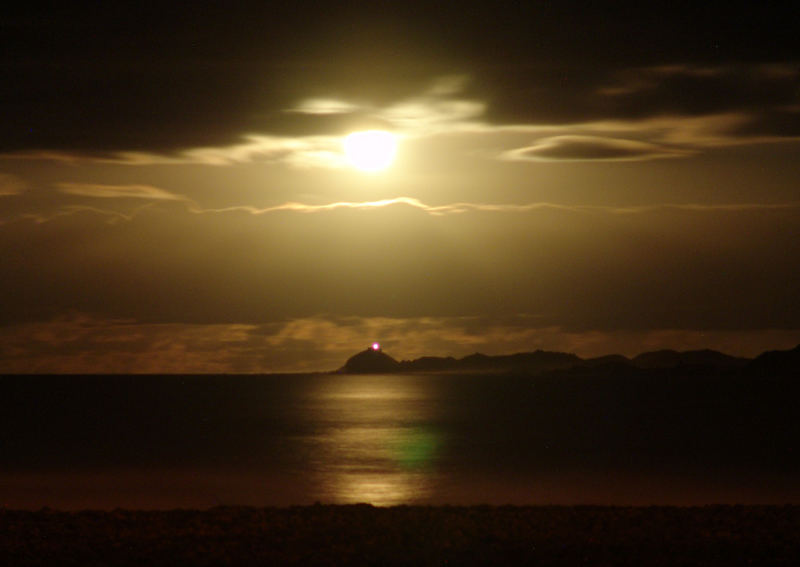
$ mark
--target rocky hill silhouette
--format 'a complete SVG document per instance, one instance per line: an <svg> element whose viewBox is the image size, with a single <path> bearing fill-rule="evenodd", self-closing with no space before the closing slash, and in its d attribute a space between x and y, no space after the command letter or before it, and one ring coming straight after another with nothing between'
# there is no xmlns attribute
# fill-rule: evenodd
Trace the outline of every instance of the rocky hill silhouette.
<svg viewBox="0 0 800 567"><path fill-rule="evenodd" d="M375 373L386 373L397 372L401 370L399 362L379 349L370 347L349 358L344 365L338 372L352 374Z"/></svg>

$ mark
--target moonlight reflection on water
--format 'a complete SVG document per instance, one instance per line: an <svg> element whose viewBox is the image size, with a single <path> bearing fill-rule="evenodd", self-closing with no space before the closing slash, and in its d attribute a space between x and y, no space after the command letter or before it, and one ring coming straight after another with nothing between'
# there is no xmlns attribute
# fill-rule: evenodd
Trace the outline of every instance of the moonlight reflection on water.
<svg viewBox="0 0 800 567"><path fill-rule="evenodd" d="M309 447L313 469L318 480L321 500L345 503L364 502L381 505L421 502L431 497L435 488L441 436L431 424L437 416L434 385L415 376L405 379L376 375L346 375L318 384L316 390L309 396L312 401L306 417L315 423L314 431L305 441Z"/></svg>

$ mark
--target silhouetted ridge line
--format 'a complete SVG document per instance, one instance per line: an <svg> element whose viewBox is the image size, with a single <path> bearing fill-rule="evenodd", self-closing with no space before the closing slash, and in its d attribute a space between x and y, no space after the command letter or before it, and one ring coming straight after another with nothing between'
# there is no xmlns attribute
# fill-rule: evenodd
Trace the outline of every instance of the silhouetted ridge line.
<svg viewBox="0 0 800 567"><path fill-rule="evenodd" d="M768 351L753 359L732 356L709 349L688 351L662 350L642 353L630 359L622 355L613 354L585 359L571 353L537 350L536 351L494 356L476 353L461 358L425 356L412 360L398 361L379 349L369 348L349 358L343 367L335 372L342 373L444 372L514 372L537 373L575 368L598 369L627 368L649 370L685 368L724 370L740 369L756 372L800 372L800 344L793 349L786 351Z"/></svg>
<svg viewBox="0 0 800 567"><path fill-rule="evenodd" d="M745 365L749 359L735 357L708 349L701 350L680 352L673 350L661 350L639 354L631 360L632 364L640 368L672 368L680 366L710 366L720 368L731 368Z"/></svg>
<svg viewBox="0 0 800 567"><path fill-rule="evenodd" d="M747 364L747 369L753 372L774 374L777 373L793 373L800 376L800 344L793 349L785 351L766 351L751 361Z"/></svg>

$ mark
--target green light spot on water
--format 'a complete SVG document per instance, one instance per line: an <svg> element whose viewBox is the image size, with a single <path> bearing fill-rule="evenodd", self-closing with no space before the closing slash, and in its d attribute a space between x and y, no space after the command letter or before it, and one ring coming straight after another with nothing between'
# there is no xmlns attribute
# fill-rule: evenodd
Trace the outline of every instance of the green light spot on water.
<svg viewBox="0 0 800 567"><path fill-rule="evenodd" d="M431 462L434 457L439 444L439 436L434 432L427 429L417 428L408 430L398 443L395 457L402 467L412 469L426 467Z"/></svg>

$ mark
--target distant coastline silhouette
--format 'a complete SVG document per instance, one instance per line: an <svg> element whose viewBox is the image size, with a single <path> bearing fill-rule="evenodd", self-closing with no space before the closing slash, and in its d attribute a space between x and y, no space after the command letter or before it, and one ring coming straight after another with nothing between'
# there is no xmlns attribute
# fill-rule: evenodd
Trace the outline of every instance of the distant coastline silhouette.
<svg viewBox="0 0 800 567"><path fill-rule="evenodd" d="M336 373L348 374L414 372L518 372L539 373L558 370L581 369L594 369L607 371L620 370L658 370L704 368L719 371L736 369L753 372L800 372L800 345L788 351L767 351L754 358L737 357L709 349L687 351L663 350L642 353L632 358L617 354L613 354L585 359L571 353L537 350L536 351L494 356L477 353L460 358L425 356L416 359L399 361L386 353L376 344L350 357Z"/></svg>

